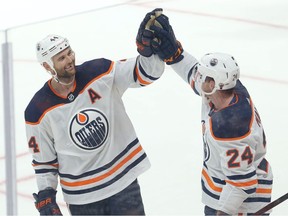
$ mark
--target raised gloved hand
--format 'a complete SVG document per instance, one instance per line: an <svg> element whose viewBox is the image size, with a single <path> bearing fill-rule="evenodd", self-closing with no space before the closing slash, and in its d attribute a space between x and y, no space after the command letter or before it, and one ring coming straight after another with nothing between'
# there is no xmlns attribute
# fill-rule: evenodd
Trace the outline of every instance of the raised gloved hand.
<svg viewBox="0 0 288 216"><path fill-rule="evenodd" d="M46 189L41 191L40 190L38 194L34 193L33 192L33 196L35 200L35 206L40 213L41 216L44 215L55 215L62 216L62 214L59 207L56 202L56 195L57 191L52 188L48 188Z"/></svg>
<svg viewBox="0 0 288 216"><path fill-rule="evenodd" d="M159 57L169 65L176 63L182 60L183 58L183 49L181 44L176 38L173 30L171 25L170 25L168 17L163 14L161 14L161 15L155 18L155 24L157 21L157 25L151 25L150 28L154 33L154 36L159 40L152 40L152 49L154 53L158 54Z"/></svg>
<svg viewBox="0 0 288 216"><path fill-rule="evenodd" d="M156 8L151 12L147 13L145 17L141 23L139 28L138 31L136 39L137 50L139 54L146 57L150 57L153 53L154 54L152 49L151 46L151 41L153 40L154 36L153 32L150 30L150 26L154 24L154 22L155 18L161 14L163 10L160 8Z"/></svg>

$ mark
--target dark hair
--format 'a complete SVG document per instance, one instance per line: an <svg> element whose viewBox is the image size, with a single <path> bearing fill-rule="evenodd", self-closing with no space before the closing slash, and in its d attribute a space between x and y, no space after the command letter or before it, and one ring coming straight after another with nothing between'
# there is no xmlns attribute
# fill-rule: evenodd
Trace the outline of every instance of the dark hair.
<svg viewBox="0 0 288 216"><path fill-rule="evenodd" d="M214 78L207 76L206 75L205 82L215 81L214 80Z"/></svg>

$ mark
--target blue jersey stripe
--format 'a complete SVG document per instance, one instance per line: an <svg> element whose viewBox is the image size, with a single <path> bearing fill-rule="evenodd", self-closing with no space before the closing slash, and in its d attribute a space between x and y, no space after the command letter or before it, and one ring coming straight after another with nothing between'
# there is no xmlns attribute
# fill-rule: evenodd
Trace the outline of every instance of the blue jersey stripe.
<svg viewBox="0 0 288 216"><path fill-rule="evenodd" d="M109 163L101 167L91 171L83 173L84 174L78 175L73 175L69 174L59 173L60 177L63 178L74 179L72 180L78 179L89 176L99 173L110 168L111 167L125 155L131 149L137 144L139 143L139 141L137 137L134 141L133 141L119 154Z"/></svg>
<svg viewBox="0 0 288 216"><path fill-rule="evenodd" d="M120 179L125 175L133 168L136 166L147 157L146 153L144 153L136 160L128 166L120 173L112 179L104 183L90 188L79 190L70 190L64 189L62 186L62 191L67 194L71 194L76 195L83 194L100 190L111 185Z"/></svg>

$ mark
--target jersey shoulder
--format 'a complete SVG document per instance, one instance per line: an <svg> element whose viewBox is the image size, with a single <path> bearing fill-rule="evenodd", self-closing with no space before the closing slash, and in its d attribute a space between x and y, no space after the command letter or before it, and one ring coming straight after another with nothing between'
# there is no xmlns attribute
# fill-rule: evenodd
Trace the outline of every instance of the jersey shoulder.
<svg viewBox="0 0 288 216"><path fill-rule="evenodd" d="M38 123L48 110L52 109L51 108L73 102L68 99L58 97L54 94L49 86L48 81L34 96L28 105L25 111L25 121L28 123L34 124ZM92 81L100 76L104 75L108 73L112 70L113 62L110 60L103 58L99 58L101 59L96 59L88 61L76 66L76 73L75 77L76 83L76 88L73 93L74 98L78 97L82 90Z"/></svg>
<svg viewBox="0 0 288 216"><path fill-rule="evenodd" d="M91 82L96 79L110 73L112 71L113 63L112 61L104 58L100 58L102 59L96 59L85 62L83 64L79 65L76 66L76 72L77 70L75 77L77 85L77 87L75 91L75 97L77 97L80 92Z"/></svg>
<svg viewBox="0 0 288 216"><path fill-rule="evenodd" d="M63 102L60 98L56 97L55 97L53 93L49 87L48 80L41 89L37 92L35 94L29 103L25 110L25 121L28 123L34 123L34 124L38 122L46 111L55 106L62 104Z"/></svg>
<svg viewBox="0 0 288 216"><path fill-rule="evenodd" d="M236 94L234 98L234 102L227 107L217 112L214 112L211 117L211 126L213 135L217 139L231 139L240 138L246 135L250 131L251 123L253 119L253 115L252 104L251 100L244 95Z"/></svg>
<svg viewBox="0 0 288 216"><path fill-rule="evenodd" d="M98 58L100 59L96 59L84 62L83 64L79 65L76 66L76 71L77 71L76 75L80 75L80 76L84 74L91 78L94 78L98 76L103 74L108 73L111 71L113 63L112 61L104 58Z"/></svg>

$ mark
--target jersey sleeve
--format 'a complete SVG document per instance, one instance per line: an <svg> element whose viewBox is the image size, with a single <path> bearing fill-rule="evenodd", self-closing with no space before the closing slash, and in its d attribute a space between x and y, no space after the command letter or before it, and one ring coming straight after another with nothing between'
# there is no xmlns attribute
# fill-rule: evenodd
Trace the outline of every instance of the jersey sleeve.
<svg viewBox="0 0 288 216"><path fill-rule="evenodd" d="M132 87L132 88L139 87L143 87L148 85L152 83L158 79L164 73L165 64L157 55L153 55L150 57L144 57L139 55L139 56L134 58L116 61L114 71L115 69L115 84L118 89L122 94L127 88Z"/></svg>
<svg viewBox="0 0 288 216"><path fill-rule="evenodd" d="M185 50L183 53L184 58L179 62L172 65L171 65L173 70L187 83L189 84L195 93L195 94L199 95L201 94L200 89L198 85L195 81L195 78L197 74L197 67L198 63L197 59L187 52Z"/></svg>
<svg viewBox="0 0 288 216"><path fill-rule="evenodd" d="M40 124L39 122L35 123L29 122L26 118L26 133L29 150L32 155L33 160L32 161L32 165L34 169L36 176L37 184L39 191L49 187L56 189L58 184L58 163L56 155L56 152L54 148L53 138L49 135L49 131L45 127L45 120L42 120Z"/></svg>

